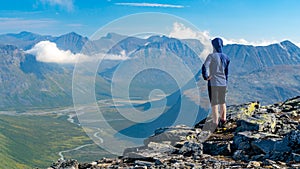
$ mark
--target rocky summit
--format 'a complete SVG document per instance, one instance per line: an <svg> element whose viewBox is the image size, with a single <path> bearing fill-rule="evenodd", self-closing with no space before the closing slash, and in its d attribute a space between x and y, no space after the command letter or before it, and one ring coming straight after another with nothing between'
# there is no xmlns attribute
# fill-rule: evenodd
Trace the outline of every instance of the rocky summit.
<svg viewBox="0 0 300 169"><path fill-rule="evenodd" d="M144 146L126 149L122 157L116 158L105 158L89 163L79 163L75 160L62 160L55 163L49 168L53 169L70 168L79 169L116 168L300 168L300 96L275 104L266 106L262 106L257 102L251 102L246 104L229 106L228 109L227 120L225 124L216 128L211 128L210 117L200 122L193 128L188 127L183 125L157 129L153 135L144 141Z"/></svg>

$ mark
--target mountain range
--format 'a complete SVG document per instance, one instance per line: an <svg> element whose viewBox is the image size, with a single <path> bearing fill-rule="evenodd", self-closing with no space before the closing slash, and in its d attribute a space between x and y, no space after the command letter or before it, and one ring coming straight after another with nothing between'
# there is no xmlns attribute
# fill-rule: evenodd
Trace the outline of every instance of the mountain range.
<svg viewBox="0 0 300 169"><path fill-rule="evenodd" d="M7 110L1 117L0 124L2 141L0 146L4 147L0 154L4 166L16 166L11 168L20 168L20 164L35 166L45 166L58 157L57 153L90 143L89 139L81 129L81 127L90 128L93 133L94 117L86 127L78 115L73 118L66 116L74 110L68 106L73 106L72 89L73 72L75 67L74 63L48 62L41 60L37 54L28 52L28 50L35 49L37 44L50 46L45 52L61 51L57 55L67 54L70 58L85 55L89 57L92 62L81 62L88 68L93 61L93 57L97 53L103 54L114 59L103 59L99 65L96 73L82 72L77 78L83 82L95 79L95 93L100 106L106 105L103 115L110 127L122 134L135 138L147 138L158 128L182 124L190 125L207 117L209 105L206 83L201 77L196 86L195 81L201 73L200 69L204 59L198 57L205 46L197 39L180 39L156 35L144 38L134 37L110 33L94 41L73 32L60 36L40 35L29 32L20 32L22 33L0 35L0 114ZM232 44L224 46L224 51L231 58L227 98L227 102L230 107L254 100L258 100L264 105L292 98L300 93L300 49L288 40L267 46L255 46ZM157 118L140 123L127 119L114 108L132 114L132 106L146 115L151 108L155 110L162 110ZM80 152L74 158L85 159L94 158L95 154L90 154L92 149L87 149L89 156L81 150L75 152ZM107 135L109 129L101 128L104 132L103 139L104 143L110 143L110 137L119 138L119 135ZM80 91L81 97L85 99L88 92L93 91L89 87L81 86ZM66 107L67 114L56 114L62 107ZM81 110L85 112L85 118L92 107L87 106ZM136 102L124 101L123 97L127 95ZM112 94L117 101L115 107L111 103ZM70 123L70 119L80 123L80 127ZM105 150L100 150L99 154L106 154ZM42 114L48 111L54 112L46 115ZM8 116L9 112L17 116ZM96 124L103 125L98 120ZM25 114L38 114L35 116ZM63 154L69 158L68 153ZM99 132L97 129L93 135ZM42 41L49 41L41 44ZM24 113L21 117L19 113Z"/></svg>
<svg viewBox="0 0 300 169"><path fill-rule="evenodd" d="M167 68L177 76L185 73L176 67L179 63L185 65L193 74L197 74L202 64L202 60L198 57L204 46L199 40L193 39L178 39L165 36L153 36L146 38L130 37L113 33L109 33L105 36L97 40L92 40L72 32L58 37L46 35L40 35L29 32L22 32L15 34L8 34L0 35L0 68L1 72L0 81L0 109L5 110L9 109L46 108L72 105L72 76L74 64L49 63L38 61L35 55L29 54L25 52L41 41L49 41L55 43L60 50L69 50L75 54L81 51L88 51L92 53L103 52L112 55L124 55L131 59L125 60L104 60L99 67L96 86L97 99L108 98L111 96L110 87L114 73L118 70L127 71L132 71L136 69L133 63L139 63L150 59L162 68ZM228 94L228 104L236 104L251 100L259 100L266 104L286 99L300 93L300 75L299 71L300 55L300 48L295 45L291 42L286 40L280 43L267 46L254 46L233 44L224 46L224 51L231 58ZM149 94L150 89L161 88L168 96L178 90L178 84L172 75L157 69L147 69L136 76L132 81L130 90L133 97L147 98ZM200 80L200 87L201 98L207 97L204 80ZM127 81L126 77L119 76L119 81ZM193 92L189 92L188 98L193 98ZM207 98L199 104L207 103ZM194 89L190 88L185 90L193 91Z"/></svg>

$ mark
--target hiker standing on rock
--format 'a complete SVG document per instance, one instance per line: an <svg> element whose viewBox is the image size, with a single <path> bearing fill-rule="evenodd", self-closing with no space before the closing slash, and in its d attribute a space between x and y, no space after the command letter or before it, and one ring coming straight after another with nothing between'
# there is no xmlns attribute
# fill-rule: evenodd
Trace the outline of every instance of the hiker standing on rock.
<svg viewBox="0 0 300 169"><path fill-rule="evenodd" d="M211 105L213 125L216 127L218 125L219 119L219 114L218 110L220 105L220 125L223 125L226 121L226 109L225 96L228 78L228 69L230 61L229 57L225 54L222 52L223 42L221 38L216 38L212 40L213 52L214 53L209 54L206 59L202 67L202 75L204 79L208 81L208 92Z"/></svg>

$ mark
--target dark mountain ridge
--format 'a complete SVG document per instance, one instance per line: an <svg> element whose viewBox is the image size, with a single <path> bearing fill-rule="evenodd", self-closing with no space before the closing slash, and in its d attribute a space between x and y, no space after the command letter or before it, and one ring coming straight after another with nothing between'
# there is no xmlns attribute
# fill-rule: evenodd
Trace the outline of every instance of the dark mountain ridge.
<svg viewBox="0 0 300 169"><path fill-rule="evenodd" d="M0 44L7 45L13 45L19 48L20 49L27 50L31 49L34 45L41 41L46 41L55 42L60 49L65 50L69 50L73 52L73 53L77 53L81 50L84 45L88 40L88 38L87 37L83 37L80 35L74 32L69 33L56 37L48 35L41 35L29 32L24 31L16 34L9 33L11 34L6 34L0 35Z"/></svg>
<svg viewBox="0 0 300 169"><path fill-rule="evenodd" d="M265 67L269 67L277 65L295 65L300 64L300 48L291 42L287 40L277 44L273 44L266 46L261 46L239 45L235 44L229 45L224 46L224 52L230 56L231 60L231 68L233 73L240 74L244 74L254 70L261 69Z"/></svg>
<svg viewBox="0 0 300 169"><path fill-rule="evenodd" d="M53 107L64 106L71 103L71 88L66 86L71 85L71 75L72 71L64 68L55 64L50 64L37 61L34 55L26 54L21 50L14 46L10 45L0 45L0 54L1 58L0 65L0 94L1 92L0 101L0 109L5 110L19 110L37 106L40 107Z"/></svg>
<svg viewBox="0 0 300 169"><path fill-rule="evenodd" d="M7 45L13 45L21 49L26 50L30 49L31 48L37 43L41 41L47 40L51 40L54 38L51 36L47 35L43 36L38 34L36 34L29 32L24 31L16 34L12 34L14 33L0 35L0 44Z"/></svg>

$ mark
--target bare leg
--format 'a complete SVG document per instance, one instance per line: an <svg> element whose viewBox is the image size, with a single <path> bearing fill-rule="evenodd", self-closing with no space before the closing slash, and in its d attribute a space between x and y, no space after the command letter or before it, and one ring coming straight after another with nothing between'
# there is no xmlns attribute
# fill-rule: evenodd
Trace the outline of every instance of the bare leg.
<svg viewBox="0 0 300 169"><path fill-rule="evenodd" d="M227 112L226 108L226 104L224 103L225 104L220 104L220 117L221 115L220 119L223 121L226 121L226 110Z"/></svg>
<svg viewBox="0 0 300 169"><path fill-rule="evenodd" d="M212 117L213 123L219 124L218 123L218 117L219 119L218 114L219 114L218 109L218 105L212 105Z"/></svg>

